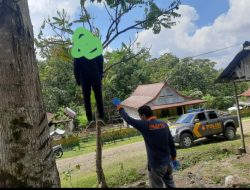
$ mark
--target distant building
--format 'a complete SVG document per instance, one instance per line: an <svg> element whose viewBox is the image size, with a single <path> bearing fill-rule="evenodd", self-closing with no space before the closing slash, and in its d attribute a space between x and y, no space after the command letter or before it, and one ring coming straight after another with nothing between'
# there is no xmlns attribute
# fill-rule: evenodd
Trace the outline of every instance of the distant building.
<svg viewBox="0 0 250 190"><path fill-rule="evenodd" d="M185 113L190 109L199 107L199 105L207 101L196 99L195 100L189 97L179 94L175 89L171 87L166 83L162 82L162 83L149 84L145 85L139 85L129 98L125 99L122 104L125 109L131 117L139 119L139 116L137 111L140 106L146 105L150 106L153 111L158 118L167 117L176 117Z"/></svg>
<svg viewBox="0 0 250 190"><path fill-rule="evenodd" d="M245 100L243 101L241 101L240 100L239 105L244 106L250 107L250 89L248 89L248 90L239 95L239 96L244 97L245 97Z"/></svg>

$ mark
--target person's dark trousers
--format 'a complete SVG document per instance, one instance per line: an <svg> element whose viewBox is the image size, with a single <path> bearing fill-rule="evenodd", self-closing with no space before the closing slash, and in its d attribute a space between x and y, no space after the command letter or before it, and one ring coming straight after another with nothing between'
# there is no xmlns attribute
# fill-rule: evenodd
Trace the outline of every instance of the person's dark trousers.
<svg viewBox="0 0 250 190"><path fill-rule="evenodd" d="M92 113L91 100L91 88L93 89L95 96L97 107L100 119L104 119L104 109L102 95L102 85L100 80L94 82L86 81L83 83L82 84L82 90L84 99L84 103L86 112L86 114L88 121L92 121L93 119Z"/></svg>
<svg viewBox="0 0 250 190"><path fill-rule="evenodd" d="M148 165L148 166L149 184L150 188L164 188L162 187L169 188L175 188L175 181L174 183L172 172L173 174L173 170L170 164L166 165L168 166L163 167L153 168Z"/></svg>

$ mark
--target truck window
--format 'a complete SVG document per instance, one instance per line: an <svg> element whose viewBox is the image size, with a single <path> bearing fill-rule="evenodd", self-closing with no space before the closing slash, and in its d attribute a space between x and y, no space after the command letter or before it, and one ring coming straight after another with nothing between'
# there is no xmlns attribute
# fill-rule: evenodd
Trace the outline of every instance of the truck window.
<svg viewBox="0 0 250 190"><path fill-rule="evenodd" d="M218 118L217 114L213 111L210 111L209 113L208 111L208 115L209 119L217 119Z"/></svg>
<svg viewBox="0 0 250 190"><path fill-rule="evenodd" d="M205 114L206 113L199 113L198 115L197 113L196 119L200 119L198 120L203 121L207 120Z"/></svg>

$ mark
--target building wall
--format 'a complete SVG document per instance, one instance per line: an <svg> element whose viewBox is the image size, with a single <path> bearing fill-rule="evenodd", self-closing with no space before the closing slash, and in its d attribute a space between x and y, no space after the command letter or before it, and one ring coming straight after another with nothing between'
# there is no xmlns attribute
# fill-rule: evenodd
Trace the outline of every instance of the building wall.
<svg viewBox="0 0 250 190"><path fill-rule="evenodd" d="M176 103L187 101L189 100L185 98L181 96L180 96L173 90L169 87L167 86L165 86L160 93L156 99L148 104L150 106L160 105Z"/></svg>
<svg viewBox="0 0 250 190"><path fill-rule="evenodd" d="M151 102L150 101L147 105L151 107L153 106L170 104L177 103L185 102L190 100L189 98L183 97L176 93L176 91L175 91L168 86L165 86L161 91L157 97L156 99ZM183 113L182 107L179 108L179 109L176 107L172 108L159 110L155 110L154 113L158 118L167 117L177 117ZM140 119L139 115L138 114L137 109L124 106L124 107L126 111L131 117L136 119ZM198 107L196 106L184 106L184 113L187 113L188 109ZM126 126L125 122L124 125Z"/></svg>
<svg viewBox="0 0 250 190"><path fill-rule="evenodd" d="M244 103L250 103L250 97L243 97L243 96L239 98L239 103L243 102Z"/></svg>
<svg viewBox="0 0 250 190"><path fill-rule="evenodd" d="M241 62L239 67L236 67L233 77L240 79L244 78L245 79L250 79L250 55L249 53L246 57L240 60Z"/></svg>
<svg viewBox="0 0 250 190"><path fill-rule="evenodd" d="M129 116L135 119L140 119L137 109L135 109L127 107L124 106L125 111L127 112ZM131 127L129 128L133 127L129 125L124 121L123 122L124 126L127 127Z"/></svg>

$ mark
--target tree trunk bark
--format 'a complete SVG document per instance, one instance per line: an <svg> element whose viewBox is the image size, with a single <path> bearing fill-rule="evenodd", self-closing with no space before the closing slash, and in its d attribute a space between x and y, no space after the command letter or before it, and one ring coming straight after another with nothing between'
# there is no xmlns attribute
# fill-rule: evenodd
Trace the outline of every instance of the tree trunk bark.
<svg viewBox="0 0 250 190"><path fill-rule="evenodd" d="M0 188L9 187L60 187L60 179L52 149L46 114L42 97L36 61L35 56L33 31L29 13L27 0L21 0L17 1L11 0L0 0Z"/></svg>
<svg viewBox="0 0 250 190"><path fill-rule="evenodd" d="M101 126L99 125L97 115L95 111L96 127L96 170L98 182L98 187L103 188L108 188L105 178L105 177L102 166L102 150L101 133Z"/></svg>

